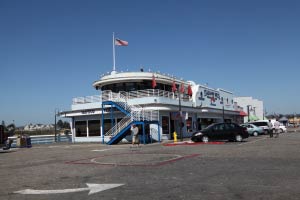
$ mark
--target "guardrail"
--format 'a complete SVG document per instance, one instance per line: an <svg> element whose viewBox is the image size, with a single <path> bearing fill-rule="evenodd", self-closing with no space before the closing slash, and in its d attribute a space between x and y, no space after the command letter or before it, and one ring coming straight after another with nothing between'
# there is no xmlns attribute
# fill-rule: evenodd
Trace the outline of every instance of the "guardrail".
<svg viewBox="0 0 300 200"><path fill-rule="evenodd" d="M53 135L41 135L39 136L30 136L31 143L32 145L37 144L50 144L55 143L55 136ZM72 136L70 135L62 135L58 134L57 137L57 142L72 142ZM16 147L18 137L14 136L15 137L10 137L8 138L13 140L12 147Z"/></svg>

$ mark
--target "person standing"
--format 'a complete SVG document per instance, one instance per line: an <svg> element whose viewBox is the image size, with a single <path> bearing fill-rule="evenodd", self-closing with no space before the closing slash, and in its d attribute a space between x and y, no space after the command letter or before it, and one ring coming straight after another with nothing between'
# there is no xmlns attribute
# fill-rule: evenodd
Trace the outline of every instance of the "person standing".
<svg viewBox="0 0 300 200"><path fill-rule="evenodd" d="M138 127L134 124L131 126L132 138L132 147L136 144L138 144L138 148L139 146L139 134L138 136L139 131Z"/></svg>
<svg viewBox="0 0 300 200"><path fill-rule="evenodd" d="M273 137L273 126L271 122L271 120L269 120L268 125L270 138Z"/></svg>
<svg viewBox="0 0 300 200"><path fill-rule="evenodd" d="M277 138L279 135L280 127L280 123L276 118L275 124L274 122L275 132L275 137Z"/></svg>

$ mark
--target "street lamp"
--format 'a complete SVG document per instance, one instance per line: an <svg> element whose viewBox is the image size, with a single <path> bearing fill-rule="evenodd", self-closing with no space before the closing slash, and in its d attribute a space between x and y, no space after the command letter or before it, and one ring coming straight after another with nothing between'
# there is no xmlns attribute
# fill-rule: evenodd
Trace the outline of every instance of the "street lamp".
<svg viewBox="0 0 300 200"><path fill-rule="evenodd" d="M225 121L225 117L224 104L222 107L222 112L223 120L223 124Z"/></svg>
<svg viewBox="0 0 300 200"><path fill-rule="evenodd" d="M247 105L247 109L248 117L248 122L250 122L250 109L251 105Z"/></svg>
<svg viewBox="0 0 300 200"><path fill-rule="evenodd" d="M181 100L181 96L180 87L179 85L177 92L178 90L179 100L179 113L180 117L179 122L180 130L179 134L180 132L180 137L181 141L183 141L183 137L182 128L183 128L182 115Z"/></svg>

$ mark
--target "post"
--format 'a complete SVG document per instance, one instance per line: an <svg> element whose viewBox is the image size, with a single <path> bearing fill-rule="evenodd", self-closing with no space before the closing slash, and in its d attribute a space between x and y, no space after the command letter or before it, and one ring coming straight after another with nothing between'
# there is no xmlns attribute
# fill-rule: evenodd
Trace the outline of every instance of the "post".
<svg viewBox="0 0 300 200"><path fill-rule="evenodd" d="M179 90L181 89L179 88L178 87L179 101L179 109L180 119L179 122L180 130L179 134L180 132L180 137L181 141L183 141L183 137L182 126L183 122L182 121L182 115L181 100L181 95Z"/></svg>
<svg viewBox="0 0 300 200"><path fill-rule="evenodd" d="M249 108L250 106L251 105L247 105L247 109L248 117L248 122L250 122L250 112L249 114L250 110Z"/></svg>
<svg viewBox="0 0 300 200"><path fill-rule="evenodd" d="M223 124L225 121L225 115L224 110L224 106L223 104L222 110L223 120Z"/></svg>
<svg viewBox="0 0 300 200"><path fill-rule="evenodd" d="M56 108L55 111L55 128L54 126L55 130L54 132L55 134L55 142L57 142L57 127L56 114Z"/></svg>
<svg viewBox="0 0 300 200"><path fill-rule="evenodd" d="M114 31L113 34L113 71L117 70L115 68L115 42Z"/></svg>
<svg viewBox="0 0 300 200"><path fill-rule="evenodd" d="M102 144L104 144L104 134L105 136L104 129L104 109L103 111L104 107L102 102L102 112L101 119L101 123L102 129L101 127L102 133L101 131L102 140Z"/></svg>

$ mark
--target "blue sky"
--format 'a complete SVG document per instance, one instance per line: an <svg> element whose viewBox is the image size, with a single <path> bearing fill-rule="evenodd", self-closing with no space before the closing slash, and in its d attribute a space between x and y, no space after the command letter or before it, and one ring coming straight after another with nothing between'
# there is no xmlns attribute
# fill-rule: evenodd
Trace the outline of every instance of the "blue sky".
<svg viewBox="0 0 300 200"><path fill-rule="evenodd" d="M300 113L299 77L300 49L300 1L294 0L243 0L128 0L124 1L94 0L0 0L0 84L1 88L0 103L0 120L4 120L7 124L14 122L18 125L30 123L54 123L54 109L70 110L73 97L93 95L99 93L92 86L92 82L99 79L100 75L112 70L112 31L116 36L129 42L129 46L116 48L116 69L134 71L143 66L145 70L159 71L163 73L169 73L187 80L192 80L200 84L207 84L211 87L233 91L236 96L250 96L262 100L268 112L285 113Z"/></svg>

